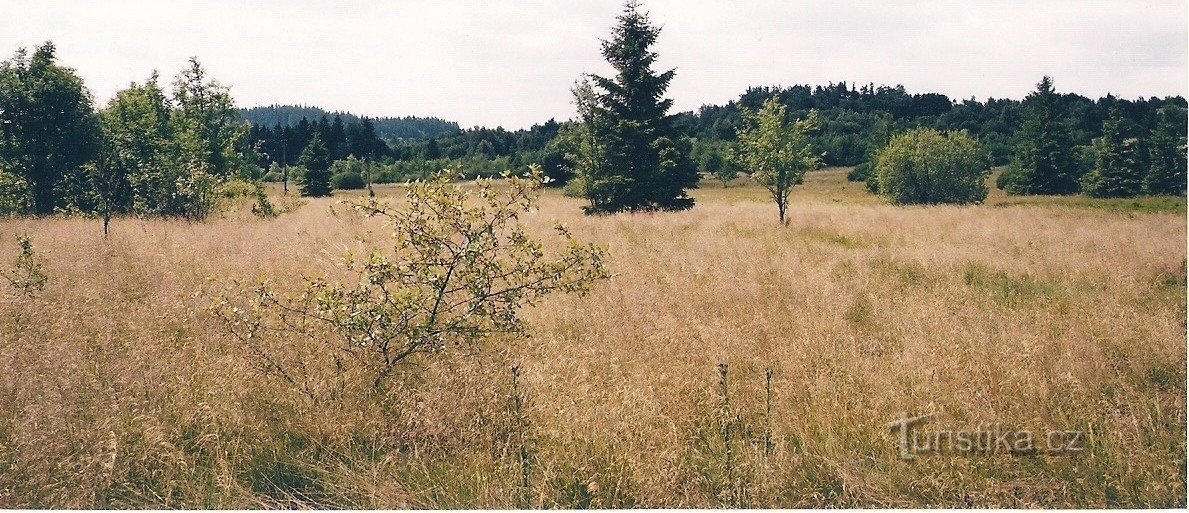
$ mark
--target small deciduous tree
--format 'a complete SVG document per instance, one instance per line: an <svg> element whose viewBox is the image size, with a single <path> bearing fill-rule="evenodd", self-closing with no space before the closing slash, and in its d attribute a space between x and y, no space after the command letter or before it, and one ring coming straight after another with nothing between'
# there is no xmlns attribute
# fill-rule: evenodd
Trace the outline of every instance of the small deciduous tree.
<svg viewBox="0 0 1189 513"><path fill-rule="evenodd" d="M789 121L786 107L774 96L765 102L759 111L743 110L744 125L737 130L738 143L732 154L732 158L737 165L768 190L778 207L778 216L780 223L785 224L789 196L794 186L802 182L806 172L818 168L822 161L821 155L813 153L808 135L818 125L818 114L812 110L806 119Z"/></svg>
<svg viewBox="0 0 1189 513"><path fill-rule="evenodd" d="M32 297L39 291L43 289L48 280L40 256L34 251L31 240L26 236L17 236L17 243L19 252L10 269L6 269L2 276L8 282L14 293L19 297Z"/></svg>
<svg viewBox="0 0 1189 513"><path fill-rule="evenodd" d="M979 203L987 197L985 181L989 173L989 157L977 141L964 130L944 132L926 128L919 128L894 136L887 146L877 154L875 171L880 194L886 197L894 204L960 204Z"/></svg>
<svg viewBox="0 0 1189 513"><path fill-rule="evenodd" d="M550 256L544 243L533 239L519 222L520 215L533 207L543 175L536 165L528 178L509 177L507 185L498 189L492 180L479 180L474 188L449 183L455 172L446 172L408 187L406 206L398 210L375 199L353 205L365 214L386 218L395 229L391 248L356 258L349 254L344 263L354 277L345 282L309 277L300 293L284 295L267 282L217 302L214 310L246 348L261 370L282 380L315 401L325 397L324 383L336 383L335 395L348 388L367 393L384 393L394 373L415 358L451 350L473 350L499 334L523 333L518 311L553 292L586 292L594 282L608 275L603 263L604 252L597 247L576 241L563 226L556 226L564 248Z"/></svg>
<svg viewBox="0 0 1189 513"><path fill-rule="evenodd" d="M252 207L253 214L262 218L270 218L277 217L279 213L269 199L263 183L259 182L254 182L254 191L255 201Z"/></svg>

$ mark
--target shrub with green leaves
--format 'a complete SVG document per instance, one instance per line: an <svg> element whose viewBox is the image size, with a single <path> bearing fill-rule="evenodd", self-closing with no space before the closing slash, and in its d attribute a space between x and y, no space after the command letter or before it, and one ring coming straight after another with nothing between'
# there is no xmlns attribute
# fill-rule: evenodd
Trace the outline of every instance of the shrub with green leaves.
<svg viewBox="0 0 1189 513"><path fill-rule="evenodd" d="M332 188L339 190L353 190L364 189L367 185L363 177L358 172L350 171L335 174L331 179Z"/></svg>
<svg viewBox="0 0 1189 513"><path fill-rule="evenodd" d="M48 280L40 257L34 250L30 239L26 236L17 236L17 241L19 252L11 268L6 270L2 276L9 284L15 294L22 297L32 297L38 292L43 289Z"/></svg>
<svg viewBox="0 0 1189 513"><path fill-rule="evenodd" d="M478 349L498 334L522 334L519 310L554 292L585 293L595 281L607 277L603 249L576 241L563 226L556 226L562 249L547 253L545 244L530 237L518 218L534 207L544 174L534 165L528 178L510 177L498 190L491 179L478 180L476 187L463 187L450 182L457 169L409 186L405 204L399 209L373 198L352 205L363 214L385 218L394 229L390 247L357 258L347 254L344 264L352 278L345 281L306 277L303 289L290 295L265 282L219 300L213 309L263 372L273 375L316 402L352 391L382 395L399 383L391 378L416 359L451 350L468 351Z"/></svg>
<svg viewBox="0 0 1189 513"><path fill-rule="evenodd" d="M966 204L983 202L987 194L985 180L989 173L989 158L978 142L964 130L944 132L926 128L919 128L894 136L889 144L877 154L875 172L879 193L896 205L919 204Z"/></svg>
<svg viewBox="0 0 1189 513"><path fill-rule="evenodd" d="M256 190L256 184L239 179L234 179L222 184L219 188L219 194L223 197L229 199L233 199L251 197L255 196Z"/></svg>

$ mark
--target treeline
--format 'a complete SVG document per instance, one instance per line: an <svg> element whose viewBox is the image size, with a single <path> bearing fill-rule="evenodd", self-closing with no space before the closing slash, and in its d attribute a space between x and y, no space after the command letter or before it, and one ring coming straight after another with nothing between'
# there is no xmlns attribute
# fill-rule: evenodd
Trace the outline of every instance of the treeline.
<svg viewBox="0 0 1189 513"><path fill-rule="evenodd" d="M91 96L74 70L56 64L54 44L47 42L31 54L22 48L0 65L0 213L46 215L58 212L96 214L107 220L118 214L203 218L213 210L220 186L237 177L248 179L259 175L247 125L240 120L227 88L208 78L196 58L176 78L168 91L159 86L157 73L118 92L105 108L96 111Z"/></svg>
<svg viewBox="0 0 1189 513"><path fill-rule="evenodd" d="M791 117L804 118L812 108L818 111L822 125L813 138L814 149L825 155L825 164L833 166L854 166L867 161L877 145L886 143L887 133L904 131L914 128L931 128L943 131L965 130L977 137L990 156L994 165L1005 165L1011 160L1016 143L1015 136L1024 118L1022 101L1007 99L988 99L982 102L974 98L956 101L937 93L910 94L901 86L892 87L868 85L861 86L840 82L822 86L762 87L749 89L737 100L724 105L703 106L699 111L680 115L681 124L689 135L706 144L721 141L734 141L742 107L757 111L769 97L777 96L787 108ZM1071 140L1074 145L1090 145L1092 140L1101 135L1103 124L1117 105L1121 115L1142 130L1152 131L1158 120L1158 111L1167 106L1186 108L1184 97L1150 98L1131 101L1109 95L1095 100L1078 94L1066 93L1056 99L1062 117L1057 121L1069 127Z"/></svg>
<svg viewBox="0 0 1189 513"><path fill-rule="evenodd" d="M284 168L296 166L303 168L287 170L289 178L301 178L305 170L300 161L303 154L317 136L326 149L328 162L342 163L351 158L360 162L351 164L350 169L362 172L368 183L389 183L424 177L445 167L460 166L470 176L496 176L506 170L526 168L530 163L542 163L553 171L554 178L565 181L561 151L547 152L547 146L556 138L561 124L553 120L526 129L513 131L480 127L418 139L402 139L386 142L379 136L372 119L336 114L332 120L323 115L316 122L304 117L292 126L252 124L250 134L260 167L270 171L263 177L269 181L277 181L286 176Z"/></svg>
<svg viewBox="0 0 1189 513"><path fill-rule="evenodd" d="M341 115L335 115L333 122L324 115L314 121L303 117L294 126L276 124L271 127L267 125L252 123L249 136L257 152L259 166L266 168L274 164L281 166L296 165L302 152L317 135L326 146L331 161L346 159L350 155L366 159L375 159L389 154L389 147L378 135L373 121L368 118L357 118L347 123Z"/></svg>
<svg viewBox="0 0 1189 513"><path fill-rule="evenodd" d="M690 156L700 171L725 176L730 172L729 148L735 143L743 109L758 110L768 98L778 98L792 118L802 119L812 110L818 113L818 127L809 137L813 151L822 155L824 166L859 166L851 179L867 180L875 154L897 134L922 127L943 131L965 130L977 139L994 167L1008 165L1016 155L1027 113L1023 100L969 98L957 102L939 93L910 93L902 86L855 85L840 81L823 86L759 87L747 89L739 98L724 105L707 105L694 112L673 114L674 129L692 141ZM559 186L572 177L575 164L566 155L575 156L577 122L552 120L521 130L476 127L464 130L442 131L431 135L388 140L362 118L348 114L339 114L347 131L360 126L365 138L372 132L386 142L383 146L373 143L374 151L364 150L361 144L346 152L332 150L337 161L351 154L384 166L374 181L404 181L444 163L457 163L482 175L499 166L520 169L537 162ZM1126 133L1148 135L1165 119L1170 126L1185 118L1186 100L1180 96L1129 100L1110 95L1095 100L1075 93L1053 94L1055 123L1067 129L1069 146L1076 157L1068 162L1081 177L1094 167L1093 141L1104 135L1104 125L1114 113ZM276 143L277 136L255 128L252 135L267 156L259 164L266 168L269 162L292 166L312 131L321 131L326 142L341 140L334 120L328 123L334 134L327 133L323 114L316 118L299 118ZM325 113L322 109L293 107L288 113L306 115ZM1183 131L1173 130L1167 137L1177 138ZM280 134L283 126L271 128L272 134Z"/></svg>
<svg viewBox="0 0 1189 513"><path fill-rule="evenodd" d="M255 125L293 127L303 119L313 122L325 117L330 118L340 117L348 126L359 123L364 119L351 113L338 111L330 112L315 106L269 105L238 110L244 119ZM456 122L430 117L404 116L406 117L389 117L369 118L377 136L386 141L393 141L403 139L417 139L460 132L460 128Z"/></svg>

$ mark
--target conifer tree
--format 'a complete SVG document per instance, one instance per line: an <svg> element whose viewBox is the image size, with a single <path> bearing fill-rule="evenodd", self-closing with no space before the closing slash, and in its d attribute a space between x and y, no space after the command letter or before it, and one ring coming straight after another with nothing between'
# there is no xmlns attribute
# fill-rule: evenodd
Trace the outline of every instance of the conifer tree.
<svg viewBox="0 0 1189 513"><path fill-rule="evenodd" d="M677 210L691 207L693 203L684 190L697 187L698 173L689 157L690 142L675 126L674 117L668 114L673 100L662 97L674 76L674 70L657 73L651 69L658 55L649 49L656 41L661 29L651 24L647 14L641 11L637 2L629 0L610 39L602 42L602 54L615 70L616 76L609 78L593 75L574 90L582 120L595 142L586 146L598 156L578 159L589 163L578 167L576 191L591 202L588 211L650 210L654 209Z"/></svg>
<svg viewBox="0 0 1189 513"><path fill-rule="evenodd" d="M305 169L305 173L300 185L301 196L314 197L328 196L332 193L329 153L319 134L315 133L309 144L303 151L299 159L299 165Z"/></svg>
<svg viewBox="0 0 1189 513"><path fill-rule="evenodd" d="M1171 105L1163 108L1158 113L1157 126L1153 129L1149 142L1150 167L1145 180L1145 190L1148 194L1159 195L1186 195L1186 172L1187 164L1185 126L1185 110Z"/></svg>
<svg viewBox="0 0 1189 513"><path fill-rule="evenodd" d="M1055 93L1051 77L1045 76L1034 91L1025 98L1023 105L1025 117L1016 135L1017 141L1014 158L1004 180L1005 190L1012 194L1073 194L1078 192L1078 167L1074 161L1073 144L1070 128L1064 122L1060 95Z"/></svg>
<svg viewBox="0 0 1189 513"><path fill-rule="evenodd" d="M1134 123L1125 117L1118 104L1111 107L1110 118L1103 123L1103 135L1094 141L1095 167L1083 180L1083 192L1092 197L1132 197L1142 193L1146 172L1142 144L1136 134L1137 128Z"/></svg>

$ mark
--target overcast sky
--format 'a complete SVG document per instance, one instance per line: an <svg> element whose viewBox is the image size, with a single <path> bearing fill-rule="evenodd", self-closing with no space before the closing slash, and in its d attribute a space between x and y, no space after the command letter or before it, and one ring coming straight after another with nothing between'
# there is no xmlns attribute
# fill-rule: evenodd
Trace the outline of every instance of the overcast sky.
<svg viewBox="0 0 1189 513"><path fill-rule="evenodd" d="M523 127L552 118L565 119L574 115L569 89L582 72L608 72L599 52L599 38L606 37L623 5L621 1L264 1L242 2L0 0L0 50L7 59L18 46L33 47L50 38L56 43L60 62L76 69L101 105L132 80L143 80L154 68L171 79L191 56L198 56L213 77L230 86L239 106L300 103L372 116L435 116L469 125ZM1096 98L1109 92L1124 97L1186 95L1189 9L1184 1L893 2L645 0L644 7L663 28L657 48L660 68L678 68L669 93L679 111L734 99L749 86L839 82L903 85L911 92L941 92L953 98L1023 97L1044 74L1053 75L1057 88Z"/></svg>

